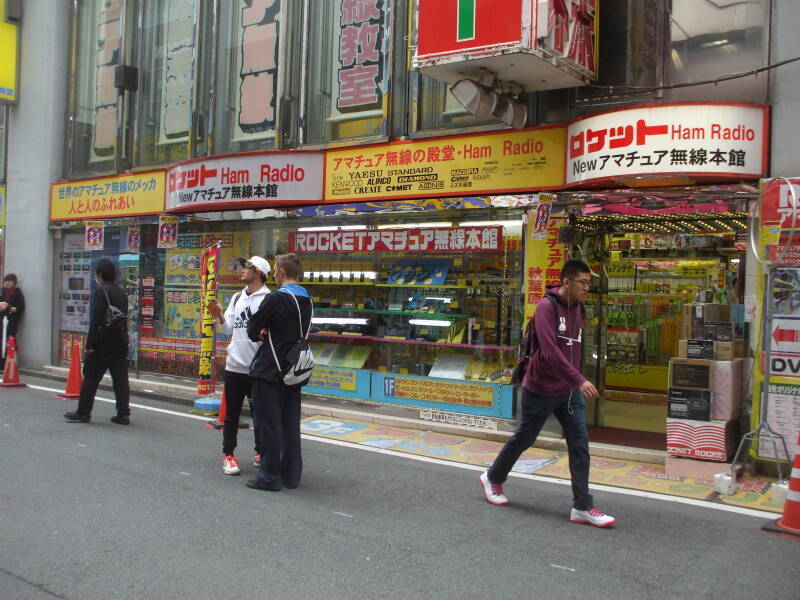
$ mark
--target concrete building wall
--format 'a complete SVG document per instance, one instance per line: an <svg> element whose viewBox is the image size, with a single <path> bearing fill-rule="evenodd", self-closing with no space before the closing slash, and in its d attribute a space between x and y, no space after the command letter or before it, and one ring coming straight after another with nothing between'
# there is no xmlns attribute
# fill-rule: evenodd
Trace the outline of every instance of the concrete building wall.
<svg viewBox="0 0 800 600"><path fill-rule="evenodd" d="M61 178L64 149L65 111L69 46L70 2L25 2L21 32L19 104L10 107L7 167L7 215L5 271L17 273L26 302L26 312L20 325L19 339L21 364L25 368L37 368L51 362L53 299L53 266L52 237L48 231L49 201L49 184Z"/></svg>
<svg viewBox="0 0 800 600"><path fill-rule="evenodd" d="M770 103L772 107L771 176L800 176L800 61L774 69L770 74ZM775 63L800 56L800 38L797 33L800 28L800 3L795 0L775 0L773 6L770 63Z"/></svg>

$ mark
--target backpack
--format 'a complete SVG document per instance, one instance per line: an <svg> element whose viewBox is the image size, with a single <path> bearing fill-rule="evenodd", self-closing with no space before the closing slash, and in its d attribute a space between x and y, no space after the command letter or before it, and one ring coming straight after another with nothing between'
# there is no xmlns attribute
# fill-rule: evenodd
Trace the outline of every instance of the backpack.
<svg viewBox="0 0 800 600"><path fill-rule="evenodd" d="M127 315L111 303L105 286L100 285L101 288L107 300L107 306L103 318L99 326L99 330L102 337L110 333L122 333L124 328Z"/></svg>
<svg viewBox="0 0 800 600"><path fill-rule="evenodd" d="M518 362L512 371L511 380L511 384L521 384L527 369L531 356L531 345L534 328L533 326L535 315L527 323L519 349ZM555 311L556 309L558 300L551 294L546 294L544 297L550 301ZM582 319L586 319L586 313L585 306L580 303ZM556 324L556 336L558 336L558 327Z"/></svg>
<svg viewBox="0 0 800 600"><path fill-rule="evenodd" d="M277 355L268 330L268 340L276 365L285 385L289 387L303 386L309 382L315 362L314 357L307 340L311 326L311 317L309 321L309 325L304 335L302 329L302 318L299 304L293 293L289 292L293 299L298 311L298 322L300 337L292 346L285 355L286 363L282 367ZM313 301L312 303L312 316L313 314Z"/></svg>

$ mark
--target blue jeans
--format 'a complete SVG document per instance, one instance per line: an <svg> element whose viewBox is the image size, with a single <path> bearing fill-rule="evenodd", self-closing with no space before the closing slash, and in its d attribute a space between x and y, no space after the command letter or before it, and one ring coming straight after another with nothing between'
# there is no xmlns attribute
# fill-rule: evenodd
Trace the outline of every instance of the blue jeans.
<svg viewBox="0 0 800 600"><path fill-rule="evenodd" d="M504 483L509 473L522 453L534 443L548 417L552 414L558 419L564 431L568 450L573 498L573 507L579 510L587 510L593 507L593 499L589 491L589 479L590 459L588 445L588 432L585 414L586 401L581 392L576 390L571 394L552 397L536 395L523 387L520 422L516 431L508 440L487 472L489 481L496 484Z"/></svg>

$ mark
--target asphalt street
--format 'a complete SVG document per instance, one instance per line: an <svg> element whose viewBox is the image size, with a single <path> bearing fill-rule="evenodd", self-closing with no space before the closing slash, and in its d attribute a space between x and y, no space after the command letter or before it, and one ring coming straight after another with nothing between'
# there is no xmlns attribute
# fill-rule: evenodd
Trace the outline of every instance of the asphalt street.
<svg viewBox="0 0 800 600"><path fill-rule="evenodd" d="M61 413L76 406L40 389L0 389L0 600L217 599L392 599L396 598L701 599L800 599L800 541L761 532L763 518L602 491L594 493L598 506L617 517L620 524L610 530L569 523L569 486L514 478L506 487L512 506L491 507L482 498L477 471L304 439L304 474L300 488L273 493L246 489L245 482L252 474L252 430L240 431L241 477L225 476L221 469L221 433L204 427L204 421L189 417L187 408L140 397L131 401L166 413L134 406L130 428L112 424L113 404L97 401L91 424L64 423ZM50 381L28 382L55 388L60 385Z"/></svg>

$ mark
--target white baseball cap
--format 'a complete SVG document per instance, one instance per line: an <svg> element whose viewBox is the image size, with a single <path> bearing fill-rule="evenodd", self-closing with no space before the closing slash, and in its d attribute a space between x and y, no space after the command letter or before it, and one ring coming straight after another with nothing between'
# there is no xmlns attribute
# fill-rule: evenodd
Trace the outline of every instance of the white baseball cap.
<svg viewBox="0 0 800 600"><path fill-rule="evenodd" d="M246 266L251 266L255 268L266 276L271 272L271 268L267 260L259 256L252 256L246 262Z"/></svg>

